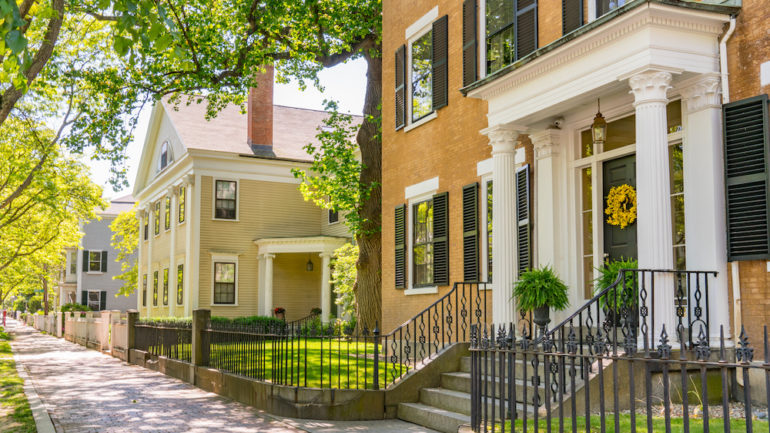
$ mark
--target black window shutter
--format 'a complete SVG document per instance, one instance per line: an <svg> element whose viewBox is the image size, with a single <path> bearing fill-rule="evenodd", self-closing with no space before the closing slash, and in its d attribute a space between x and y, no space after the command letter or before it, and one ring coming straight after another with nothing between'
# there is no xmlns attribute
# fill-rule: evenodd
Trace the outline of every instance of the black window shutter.
<svg viewBox="0 0 770 433"><path fill-rule="evenodd" d="M100 294L100 310L106 310L106 291L101 291Z"/></svg>
<svg viewBox="0 0 770 433"><path fill-rule="evenodd" d="M516 171L516 201L518 257L518 269L520 273L532 268L531 252L532 248L531 243L531 212L530 189L530 166L527 164Z"/></svg>
<svg viewBox="0 0 770 433"><path fill-rule="evenodd" d="M432 83L433 88L432 101L433 109L437 110L448 104L448 16L444 15L433 23L432 34Z"/></svg>
<svg viewBox="0 0 770 433"><path fill-rule="evenodd" d="M583 22L583 0L562 0L562 20L563 36L582 26Z"/></svg>
<svg viewBox="0 0 770 433"><path fill-rule="evenodd" d="M406 205L400 205L395 208L395 288L402 289L406 288Z"/></svg>
<svg viewBox="0 0 770 433"><path fill-rule="evenodd" d="M83 254L83 258L82 271L84 272L88 272L89 270L89 251L84 249Z"/></svg>
<svg viewBox="0 0 770 433"><path fill-rule="evenodd" d="M102 251L101 254L101 272L107 272L107 251Z"/></svg>
<svg viewBox="0 0 770 433"><path fill-rule="evenodd" d="M463 4L463 86L467 86L476 81L477 77L477 66L478 62L477 43L477 0L465 0Z"/></svg>
<svg viewBox="0 0 770 433"><path fill-rule="evenodd" d="M449 259L448 236L448 192L443 192L433 196L433 280L435 285L449 285Z"/></svg>
<svg viewBox="0 0 770 433"><path fill-rule="evenodd" d="M478 195L479 183L474 183L463 187L462 199L463 209L463 255L464 259L463 263L464 281L479 281L479 246Z"/></svg>
<svg viewBox="0 0 770 433"><path fill-rule="evenodd" d="M81 291L81 305L88 305L88 292L86 291Z"/></svg>
<svg viewBox="0 0 770 433"><path fill-rule="evenodd" d="M406 50L405 45L401 45L396 51L395 60L395 128L397 130L405 126L406 100Z"/></svg>
<svg viewBox="0 0 770 433"><path fill-rule="evenodd" d="M537 21L537 0L518 0L517 4L516 19L516 59L520 59L530 53L537 49L537 34L538 30Z"/></svg>
<svg viewBox="0 0 770 433"><path fill-rule="evenodd" d="M768 233L768 222L770 218L770 207L768 207L768 190L770 170L768 170L768 155L770 151L770 135L768 115L768 98L766 94L723 105L725 167L728 261L770 259L770 237Z"/></svg>

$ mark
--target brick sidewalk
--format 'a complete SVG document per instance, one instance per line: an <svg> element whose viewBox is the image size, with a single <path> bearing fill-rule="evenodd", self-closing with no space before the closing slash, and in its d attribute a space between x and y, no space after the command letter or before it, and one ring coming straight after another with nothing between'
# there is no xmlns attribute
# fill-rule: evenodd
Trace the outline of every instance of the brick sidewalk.
<svg viewBox="0 0 770 433"><path fill-rule="evenodd" d="M201 390L183 382L140 367L126 364L117 359L50 336L41 334L26 326L15 327L16 337L12 345L22 365L31 375L37 392L44 403L58 432L297 432L301 431L266 417L254 409ZM9 323L9 327L13 332L15 323Z"/></svg>

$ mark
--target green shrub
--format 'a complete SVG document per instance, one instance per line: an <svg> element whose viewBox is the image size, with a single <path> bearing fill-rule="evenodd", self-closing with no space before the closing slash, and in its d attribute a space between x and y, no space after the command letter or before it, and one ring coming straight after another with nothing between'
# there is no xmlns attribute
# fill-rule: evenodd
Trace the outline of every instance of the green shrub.
<svg viewBox="0 0 770 433"><path fill-rule="evenodd" d="M567 295L568 290L566 286L550 267L546 266L541 269L535 269L529 270L521 274L518 281L514 285L513 295L516 299L517 303L517 308L522 311L529 311L539 307L546 306L550 307L556 310L564 310L570 304Z"/></svg>
<svg viewBox="0 0 770 433"><path fill-rule="evenodd" d="M337 304L339 311L341 317L356 317L356 303L354 289L357 276L357 270L356 265L359 255L359 246L348 243L334 251L334 267L332 273L332 282L336 296L335 303Z"/></svg>
<svg viewBox="0 0 770 433"><path fill-rule="evenodd" d="M619 282L615 289L611 289L599 299L600 306L604 308L609 305L616 309L623 306L634 306L638 301L638 290L635 283L635 272L627 272L625 275L625 286L623 281ZM595 280L594 294L598 294L613 285L618 280L621 269L638 269L638 261L631 259L620 259L622 260L613 261L600 268L596 268L600 273L599 277Z"/></svg>
<svg viewBox="0 0 770 433"><path fill-rule="evenodd" d="M77 303L67 303L62 306L60 310L62 312L85 312L92 311L90 307L86 305L84 305Z"/></svg>

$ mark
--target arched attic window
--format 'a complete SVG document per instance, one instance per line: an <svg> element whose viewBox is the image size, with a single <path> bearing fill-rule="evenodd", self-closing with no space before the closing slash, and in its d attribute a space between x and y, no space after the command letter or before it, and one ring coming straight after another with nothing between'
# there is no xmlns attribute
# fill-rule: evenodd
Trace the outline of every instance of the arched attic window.
<svg viewBox="0 0 770 433"><path fill-rule="evenodd" d="M164 141L161 146L159 159L158 166L158 171L164 170L173 160L173 155L168 141Z"/></svg>

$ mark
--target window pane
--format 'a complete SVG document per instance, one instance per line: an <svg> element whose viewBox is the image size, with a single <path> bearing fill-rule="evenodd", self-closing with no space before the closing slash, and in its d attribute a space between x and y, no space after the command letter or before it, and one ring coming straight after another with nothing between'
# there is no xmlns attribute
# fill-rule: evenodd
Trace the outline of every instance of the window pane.
<svg viewBox="0 0 770 433"><path fill-rule="evenodd" d="M681 100L677 100L667 104L667 118L668 132L671 133L681 131L682 127L682 115Z"/></svg>
<svg viewBox="0 0 770 433"><path fill-rule="evenodd" d="M581 131L581 141L580 154L581 158L592 156L594 152L593 138L591 129Z"/></svg>
<svg viewBox="0 0 770 433"><path fill-rule="evenodd" d="M635 118L635 114L624 118L607 123L607 140L605 141L603 151L608 151L623 147L632 144L636 143Z"/></svg>
<svg viewBox="0 0 770 433"><path fill-rule="evenodd" d="M487 181L487 187L486 199L487 213L486 223L487 233L487 281L491 283L492 279L493 237L493 185L492 181Z"/></svg>
<svg viewBox="0 0 770 433"><path fill-rule="evenodd" d="M411 80L412 86L412 121L418 120L433 111L432 104L432 32L428 32L413 43L411 48L412 60Z"/></svg>
<svg viewBox="0 0 770 433"><path fill-rule="evenodd" d="M183 280L184 282L183 273L183 265L179 265L177 272L177 305L183 305Z"/></svg>
<svg viewBox="0 0 770 433"><path fill-rule="evenodd" d="M97 272L101 271L101 252L99 251L93 252L95 251L89 251L89 271L93 271Z"/></svg>
<svg viewBox="0 0 770 433"><path fill-rule="evenodd" d="M158 271L154 271L153 276L153 306L157 306L158 304Z"/></svg>
<svg viewBox="0 0 770 433"><path fill-rule="evenodd" d="M184 222L185 218L185 207L186 189L185 187L181 187L179 191L179 195L178 200L179 200L178 217L178 222L180 223Z"/></svg>
<svg viewBox="0 0 770 433"><path fill-rule="evenodd" d="M487 69L488 73L492 73L514 62L515 57L514 29L512 23L509 27L487 38Z"/></svg>
<svg viewBox="0 0 770 433"><path fill-rule="evenodd" d="M165 199L165 209L164 216L165 228L167 231L170 227L170 208L171 204L170 197L167 196Z"/></svg>
<svg viewBox="0 0 770 433"><path fill-rule="evenodd" d="M236 196L236 182L232 181L216 181L216 198L221 199L230 199L235 200Z"/></svg>
<svg viewBox="0 0 770 433"><path fill-rule="evenodd" d="M163 270L163 305L168 305L169 297L169 269L167 268Z"/></svg>
<svg viewBox="0 0 770 433"><path fill-rule="evenodd" d="M72 274L76 274L77 272L77 252L74 251L70 253L70 262L69 273Z"/></svg>
<svg viewBox="0 0 770 433"><path fill-rule="evenodd" d="M433 281L433 247L432 243L433 227L433 216L432 199L413 205L413 254L414 276L414 285L418 286L431 284Z"/></svg>
<svg viewBox="0 0 770 433"><path fill-rule="evenodd" d="M583 265L584 287L584 299L591 299L593 296L593 286L594 282L593 273L593 256L585 256L583 259Z"/></svg>
<svg viewBox="0 0 770 433"><path fill-rule="evenodd" d="M215 263L215 282L222 283L234 283L235 263Z"/></svg>

